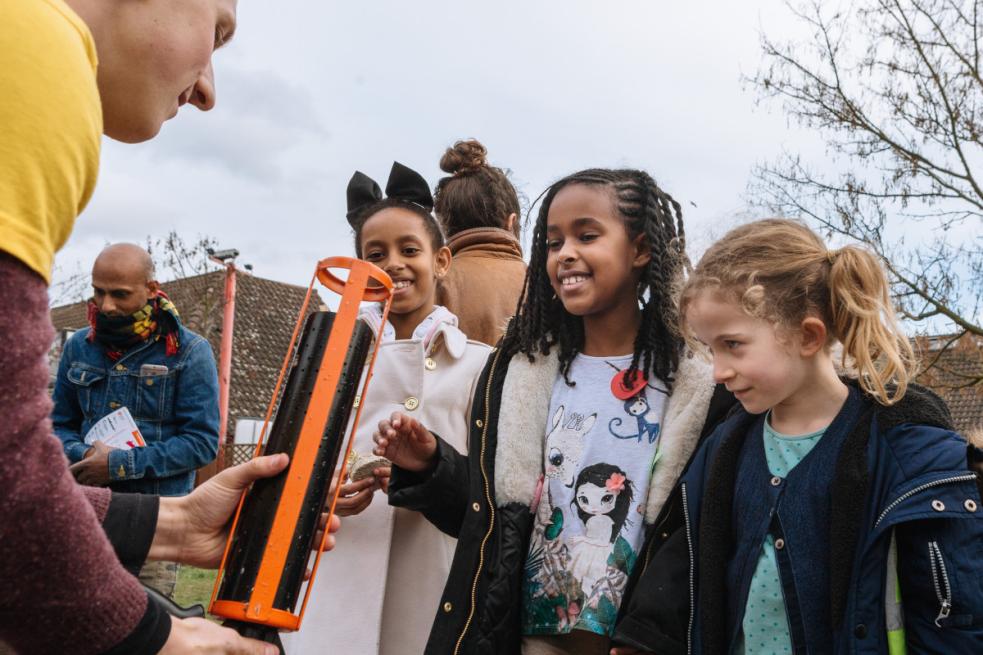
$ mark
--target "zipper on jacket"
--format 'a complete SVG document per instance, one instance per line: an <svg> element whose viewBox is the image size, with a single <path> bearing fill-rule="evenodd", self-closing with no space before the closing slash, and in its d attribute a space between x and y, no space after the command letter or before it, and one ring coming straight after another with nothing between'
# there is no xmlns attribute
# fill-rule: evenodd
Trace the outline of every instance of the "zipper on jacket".
<svg viewBox="0 0 983 655"><path fill-rule="evenodd" d="M692 634L695 615L695 576L694 565L695 561L688 502L687 486L684 481L681 486L683 509L688 551L689 559L689 586L690 612L687 633L687 654L691 655L692 651Z"/></svg>
<svg viewBox="0 0 983 655"><path fill-rule="evenodd" d="M975 474L967 474L942 479L923 484L907 492L896 499L886 507L877 520L874 527L876 528L891 511L906 499L926 489L946 484L965 481L976 480Z"/></svg>
<svg viewBox="0 0 983 655"><path fill-rule="evenodd" d="M952 605L952 596L950 583L941 550L937 541L932 541L928 543L930 567L935 591L940 607L939 613L935 620L936 627L942 628L941 622L949 617Z"/></svg>
<svg viewBox="0 0 983 655"><path fill-rule="evenodd" d="M470 607L467 619L454 647L453 655L458 655L461 645L473 619L475 611L477 586L484 563L484 552L486 544L492 533L495 517L495 506L490 495L490 487L485 462L486 442L490 411L490 393L496 367L501 353L500 349L495 352L485 389L484 405L484 413L479 460L480 468L482 473L485 495L489 510L489 525L480 545L478 567L475 572L472 584L470 600Z"/></svg>

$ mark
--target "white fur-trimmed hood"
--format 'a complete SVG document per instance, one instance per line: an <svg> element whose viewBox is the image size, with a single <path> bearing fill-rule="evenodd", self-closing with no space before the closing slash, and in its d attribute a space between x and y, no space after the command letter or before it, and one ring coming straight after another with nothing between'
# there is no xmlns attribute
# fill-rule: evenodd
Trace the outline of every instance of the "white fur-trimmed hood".
<svg viewBox="0 0 983 655"><path fill-rule="evenodd" d="M537 488L543 472L545 436L552 389L560 367L555 347L548 356L538 355L533 363L522 353L513 356L504 381L498 423L495 463L495 495L498 506L515 501L531 507L536 501ZM662 431L662 451L649 485L645 515L646 523L653 523L695 448L705 421L714 388L710 364L688 352L680 362L671 394L666 407Z"/></svg>

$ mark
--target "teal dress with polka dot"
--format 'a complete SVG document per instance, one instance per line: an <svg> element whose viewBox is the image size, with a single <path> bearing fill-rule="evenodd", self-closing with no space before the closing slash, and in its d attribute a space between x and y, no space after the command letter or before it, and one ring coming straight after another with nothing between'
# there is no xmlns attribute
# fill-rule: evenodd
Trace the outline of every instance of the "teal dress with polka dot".
<svg viewBox="0 0 983 655"><path fill-rule="evenodd" d="M769 534L766 538L752 579L743 620L743 643L739 644L736 653L746 655L786 655L792 653L792 645L773 537ZM825 432L826 428L806 435L794 436L780 434L770 427L770 415L764 424L763 437L767 463L771 474L784 478L813 448Z"/></svg>

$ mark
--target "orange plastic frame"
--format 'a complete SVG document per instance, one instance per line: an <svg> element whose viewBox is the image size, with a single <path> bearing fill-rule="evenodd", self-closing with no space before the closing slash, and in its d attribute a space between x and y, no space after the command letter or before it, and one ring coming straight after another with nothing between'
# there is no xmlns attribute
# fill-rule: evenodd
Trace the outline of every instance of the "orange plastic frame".
<svg viewBox="0 0 983 655"><path fill-rule="evenodd" d="M312 574L308 582L299 614L274 608L273 603L312 471L316 454L331 408L361 301L384 302L382 327L386 323L391 302L393 283L387 274L371 263L347 257L331 257L319 261L304 299L268 409L254 457L260 455L279 393L294 353L294 348L310 302L315 280L341 296L306 416L302 424L294 455L286 471L287 481L279 502L253 590L248 601L216 600L245 495L240 500L213 589L209 611L215 616L266 625L285 630L298 630L308 602L327 535L326 529L316 550ZM357 401L355 415L345 448L339 480L344 478L363 403ZM365 397L382 337L380 327L358 399ZM329 504L329 521L334 512L341 485L337 485ZM339 279L330 269L349 269L348 280Z"/></svg>

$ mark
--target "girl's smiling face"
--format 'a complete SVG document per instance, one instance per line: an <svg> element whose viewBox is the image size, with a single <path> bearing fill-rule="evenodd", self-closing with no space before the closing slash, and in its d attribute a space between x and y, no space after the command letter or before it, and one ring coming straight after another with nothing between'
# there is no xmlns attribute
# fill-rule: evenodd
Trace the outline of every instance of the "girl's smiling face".
<svg viewBox="0 0 983 655"><path fill-rule="evenodd" d="M393 279L394 290L390 316L397 333L397 338L409 338L414 328L433 311L437 279L445 275L450 266L451 256L449 249L444 247L435 250L432 238L424 223L425 219L410 210L400 207L387 207L369 217L361 228L360 247L363 259L381 268Z"/></svg>
<svg viewBox="0 0 983 655"><path fill-rule="evenodd" d="M587 316L606 313L621 307L637 307L636 292L641 271L652 258L643 238L630 239L624 222L615 205L613 192L607 187L571 183L558 192L549 208L547 220L547 272L553 289L567 311L574 315Z"/></svg>
<svg viewBox="0 0 983 655"><path fill-rule="evenodd" d="M611 513L614 509L618 495L617 491L610 490L605 486L598 486L592 483L588 482L581 485L577 490L576 502L582 511L588 514L595 515L605 515Z"/></svg>

